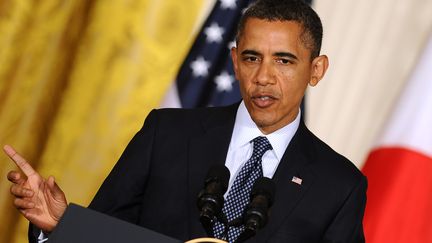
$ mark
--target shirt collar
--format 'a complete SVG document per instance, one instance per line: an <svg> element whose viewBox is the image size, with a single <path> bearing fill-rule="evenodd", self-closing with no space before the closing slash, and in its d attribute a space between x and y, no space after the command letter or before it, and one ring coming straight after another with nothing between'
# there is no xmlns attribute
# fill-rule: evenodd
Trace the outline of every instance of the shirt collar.
<svg viewBox="0 0 432 243"><path fill-rule="evenodd" d="M270 134L264 135L259 129L253 121L246 108L243 100L238 107L237 113L230 146L232 149L236 149L246 145L252 140L256 137L261 136L267 137L269 141L273 148L274 153L279 161L281 160L286 149L291 140L298 128L300 122L301 112L299 111L297 116L294 121Z"/></svg>

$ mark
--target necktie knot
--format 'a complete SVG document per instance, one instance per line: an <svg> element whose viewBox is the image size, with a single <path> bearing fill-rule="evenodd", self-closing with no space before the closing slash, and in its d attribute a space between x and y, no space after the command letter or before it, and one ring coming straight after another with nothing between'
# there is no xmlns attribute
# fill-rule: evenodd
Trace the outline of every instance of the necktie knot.
<svg viewBox="0 0 432 243"><path fill-rule="evenodd" d="M267 138L263 136L258 136L260 137L257 137L252 140L253 144L253 157L258 157L256 158L261 159L265 152L273 149L270 143Z"/></svg>

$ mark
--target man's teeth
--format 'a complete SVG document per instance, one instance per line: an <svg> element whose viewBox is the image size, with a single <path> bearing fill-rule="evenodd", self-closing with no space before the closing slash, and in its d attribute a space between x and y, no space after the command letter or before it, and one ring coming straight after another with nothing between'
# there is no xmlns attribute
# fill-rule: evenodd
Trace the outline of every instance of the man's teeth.
<svg viewBox="0 0 432 243"><path fill-rule="evenodd" d="M262 100L267 100L271 98L267 96L263 96L259 98Z"/></svg>

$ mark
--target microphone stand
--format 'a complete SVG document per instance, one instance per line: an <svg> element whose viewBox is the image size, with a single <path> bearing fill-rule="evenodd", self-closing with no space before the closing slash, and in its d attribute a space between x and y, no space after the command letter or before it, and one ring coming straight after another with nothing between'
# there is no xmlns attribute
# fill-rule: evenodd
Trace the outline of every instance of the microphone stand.
<svg viewBox="0 0 432 243"><path fill-rule="evenodd" d="M227 222L227 224L225 224L225 228L223 233L222 236L225 239L229 242L229 236L228 234L230 227L239 227L243 225L243 218L241 217L235 219L230 222ZM235 242L235 243L239 243L244 241L248 239L255 234L249 235L251 234L244 235L244 231L237 239ZM240 236L245 235L242 237Z"/></svg>
<svg viewBox="0 0 432 243"><path fill-rule="evenodd" d="M217 218L224 226L224 230L221 236L222 239L227 239L225 240L229 242L229 236L228 234L230 227L239 227L243 225L243 223L245 228L244 230L239 236L234 243L240 243L245 241L254 236L260 227L259 224L259 218L254 217L250 217L245 223L244 220L244 216L239 217L229 222L228 221L224 213L222 211L221 213ZM214 237L213 231L211 229L211 234L207 234L213 237Z"/></svg>

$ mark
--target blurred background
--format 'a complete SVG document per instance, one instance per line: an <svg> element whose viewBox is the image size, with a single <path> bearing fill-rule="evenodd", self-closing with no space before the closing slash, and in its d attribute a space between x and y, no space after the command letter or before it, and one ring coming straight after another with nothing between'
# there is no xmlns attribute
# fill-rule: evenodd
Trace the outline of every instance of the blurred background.
<svg viewBox="0 0 432 243"><path fill-rule="evenodd" d="M0 143L13 145L43 176L54 175L70 201L87 206L131 138L140 128L149 111L162 105L184 60L216 0L64 0L0 0ZM382 132L432 33L432 0L361 0L313 0L312 5L321 17L324 27L323 54L329 55L330 65L328 73L318 86L308 90L306 98L306 123L314 133L361 168ZM13 207L6 174L16 166L4 155L0 155L0 236L0 242L26 242L27 222Z"/></svg>

